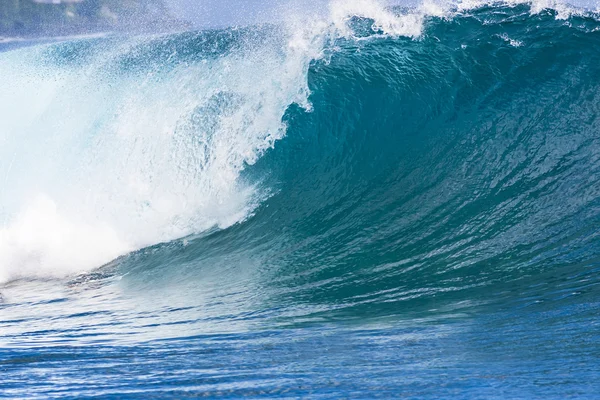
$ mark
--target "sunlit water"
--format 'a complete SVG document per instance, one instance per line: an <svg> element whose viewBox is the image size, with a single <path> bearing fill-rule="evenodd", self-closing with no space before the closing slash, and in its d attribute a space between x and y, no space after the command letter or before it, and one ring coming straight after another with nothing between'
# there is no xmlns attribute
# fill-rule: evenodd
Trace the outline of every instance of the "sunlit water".
<svg viewBox="0 0 600 400"><path fill-rule="evenodd" d="M600 24L595 13L549 4L502 4L444 9L431 5L390 11L367 2L332 3L328 17L249 27L140 37L113 35L46 43L15 42L0 44L0 221L0 398L282 397L287 398L596 398L600 390L600 320L599 315L600 227Z"/></svg>

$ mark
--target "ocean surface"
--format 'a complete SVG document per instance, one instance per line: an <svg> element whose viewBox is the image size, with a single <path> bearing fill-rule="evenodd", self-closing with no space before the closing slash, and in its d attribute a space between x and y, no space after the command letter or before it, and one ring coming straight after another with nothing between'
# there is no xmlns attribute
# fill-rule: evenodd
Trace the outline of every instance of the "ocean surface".
<svg viewBox="0 0 600 400"><path fill-rule="evenodd" d="M108 35L55 42L0 42L0 398L316 398L594 399L600 397L600 14L553 3L501 3L385 9L372 1L333 2L325 16L294 16L269 24L147 36Z"/></svg>

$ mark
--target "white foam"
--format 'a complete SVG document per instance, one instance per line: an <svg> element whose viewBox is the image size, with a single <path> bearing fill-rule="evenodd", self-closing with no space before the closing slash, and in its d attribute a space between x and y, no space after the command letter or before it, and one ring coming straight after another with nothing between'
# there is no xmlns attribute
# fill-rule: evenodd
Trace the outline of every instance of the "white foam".
<svg viewBox="0 0 600 400"><path fill-rule="evenodd" d="M120 255L132 250L131 246L124 242L112 228L102 221L78 221L78 216L61 215L53 201L44 195L39 195L24 207L22 211L9 226L0 229L0 270L0 282L13 278L37 276L60 275L72 273L102 265Z"/></svg>
<svg viewBox="0 0 600 400"><path fill-rule="evenodd" d="M585 9L576 7L561 0L503 0L499 1L495 0L461 0L450 2L452 8L456 8L459 12L464 12L486 6L495 5L505 5L510 7L514 7L520 5L530 5L530 14L534 15L542 12L545 10L552 10L556 12L556 19L561 20L565 20L573 16L581 15L585 15L586 11Z"/></svg>
<svg viewBox="0 0 600 400"><path fill-rule="evenodd" d="M210 60L142 73L128 72L118 68L125 55L137 56L140 45L149 46L152 39L138 39L119 46L97 48L92 58L81 65L58 62L48 55L49 47L23 49L0 55L0 118L3 122L0 132L0 179L3 183L0 200L0 281L22 276L61 276L97 267L131 250L193 234L215 226L227 227L248 217L269 191L239 180L240 173L247 165L252 164L284 134L282 117L288 105L294 102L307 105L307 73L310 57L304 49L268 40L247 44L248 48Z"/></svg>
<svg viewBox="0 0 600 400"><path fill-rule="evenodd" d="M409 13L401 16L396 15L381 2L370 0L357 0L353 1L333 0L330 6L332 20L338 31L345 33L347 36L351 34L347 25L347 21L349 17L356 16L374 19L374 27L389 35L418 37L421 34L423 22L423 13Z"/></svg>

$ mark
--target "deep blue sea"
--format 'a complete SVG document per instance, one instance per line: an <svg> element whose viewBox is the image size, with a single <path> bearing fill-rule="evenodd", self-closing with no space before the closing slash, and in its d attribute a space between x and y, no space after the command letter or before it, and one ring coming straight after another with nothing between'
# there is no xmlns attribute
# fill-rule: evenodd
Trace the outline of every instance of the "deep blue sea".
<svg viewBox="0 0 600 400"><path fill-rule="evenodd" d="M5 42L0 50L0 398L80 399L223 398L600 399L600 14L550 3L496 3L484 5L387 9L367 0L332 3L327 17L291 18L269 24L143 36L116 34L47 42Z"/></svg>

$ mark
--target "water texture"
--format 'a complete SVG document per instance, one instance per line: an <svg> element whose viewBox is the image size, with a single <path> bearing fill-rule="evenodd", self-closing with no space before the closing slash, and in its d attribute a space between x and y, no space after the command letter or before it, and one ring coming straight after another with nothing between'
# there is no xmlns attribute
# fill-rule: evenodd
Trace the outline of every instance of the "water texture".
<svg viewBox="0 0 600 400"><path fill-rule="evenodd" d="M600 389L600 21L595 13L556 5L504 3L386 9L372 2L332 3L326 17L237 28L133 37L114 35L16 47L0 52L0 337L0 398L240 398L596 398Z"/></svg>

